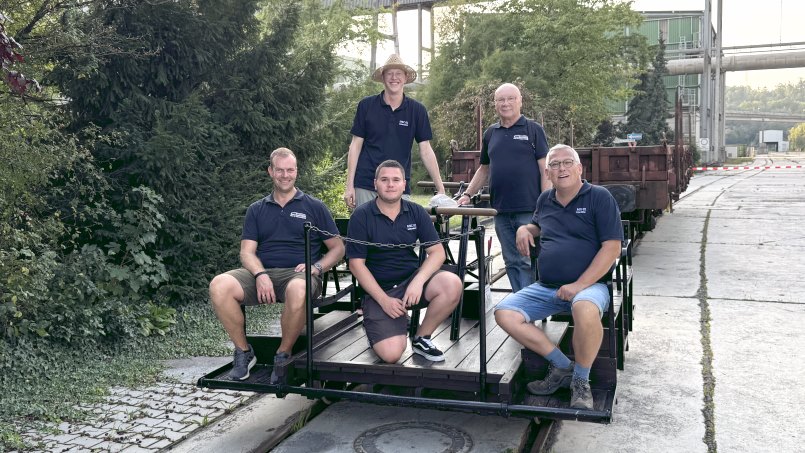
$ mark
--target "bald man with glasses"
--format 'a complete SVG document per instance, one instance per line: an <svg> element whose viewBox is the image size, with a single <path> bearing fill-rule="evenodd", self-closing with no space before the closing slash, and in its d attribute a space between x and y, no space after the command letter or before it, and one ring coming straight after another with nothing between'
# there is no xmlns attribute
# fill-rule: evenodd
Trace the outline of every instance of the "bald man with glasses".
<svg viewBox="0 0 805 453"><path fill-rule="evenodd" d="M500 242L508 278L514 293L534 282L530 259L519 254L515 243L515 233L519 227L529 222L540 193L550 187L549 179L542 177L545 167L545 158L548 151L547 139L542 126L521 114L522 98L519 88L507 82L496 89L494 94L495 108L500 120L485 131L481 150L480 165L467 188L465 194L474 194L489 181L492 208L498 212L495 218L495 233ZM458 201L459 205L469 204L469 195L464 195Z"/></svg>

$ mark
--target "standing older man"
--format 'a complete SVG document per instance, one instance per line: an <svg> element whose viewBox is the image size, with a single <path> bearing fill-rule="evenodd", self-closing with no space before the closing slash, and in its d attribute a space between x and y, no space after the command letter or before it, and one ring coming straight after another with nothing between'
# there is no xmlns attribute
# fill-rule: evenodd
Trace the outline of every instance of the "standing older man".
<svg viewBox="0 0 805 453"><path fill-rule="evenodd" d="M521 114L522 98L520 91L515 85L506 82L495 91L494 102L500 121L489 127L484 134L479 167L464 194L475 194L489 180L492 207L499 212L495 218L495 232L501 243L502 252L513 293L533 283L533 276L530 260L518 253L515 240L515 233L519 227L529 222L540 193L550 187L550 181L541 177L545 169L545 159L548 149L545 132L539 124ZM469 197L464 195L458 200L459 204L469 204Z"/></svg>
<svg viewBox="0 0 805 453"><path fill-rule="evenodd" d="M413 82L417 75L415 70L404 63L398 55L394 54L388 58L387 62L373 73L372 80L383 83L384 89L380 94L367 97L359 102L351 130L352 138L348 153L348 172L344 199L348 207L352 209L375 198L374 177L377 166L385 160L395 160L401 164L405 170L405 183L404 194L410 194L411 161L411 150L414 139L418 144L420 156L424 165L436 187L437 193L444 194L444 189L436 157L430 143L432 133L427 110L422 104L404 95L404 84Z"/></svg>
<svg viewBox="0 0 805 453"><path fill-rule="evenodd" d="M531 223L517 229L517 247L522 255L527 256L536 236L540 237L541 249L538 259L539 281L505 299L496 307L495 316L498 325L524 346L546 358L550 363L548 375L544 379L529 383L526 389L533 394L550 395L560 388L571 388L571 408L593 409L593 399L589 383L590 369L600 347L603 335L601 318L610 303L608 290L604 282L611 273L614 260L620 255L623 232L617 203L606 188L591 185L581 179L582 167L577 152L569 146L560 144L553 147L548 154L548 168L544 177L550 178L554 188L542 193L537 202ZM569 360L533 323L556 313L570 310L574 319L573 345L575 363Z"/></svg>
<svg viewBox="0 0 805 453"><path fill-rule="evenodd" d="M256 360L254 351L247 342L244 329L244 318L239 306L285 302L281 317L282 340L273 361L275 365L287 362L305 323L305 297L306 293L305 270L304 223L309 222L320 229L337 236L338 230L328 209L321 201L304 193L296 188L297 162L293 152L286 148L278 148L271 153L268 172L274 184L273 193L250 205L245 216L241 243L240 258L243 267L218 275L211 281L209 289L211 301L216 314L235 346L233 366L230 377L236 380L246 380ZM337 264L344 254L344 246L340 238L311 233L310 253L312 258L311 281L314 299L321 294L323 271ZM322 243L328 248L327 254L321 255ZM272 372L271 383L277 383L278 377Z"/></svg>

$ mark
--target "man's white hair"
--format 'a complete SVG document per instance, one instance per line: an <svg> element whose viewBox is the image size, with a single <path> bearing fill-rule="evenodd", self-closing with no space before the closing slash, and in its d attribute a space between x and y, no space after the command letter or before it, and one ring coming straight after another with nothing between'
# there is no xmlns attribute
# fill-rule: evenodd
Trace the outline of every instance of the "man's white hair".
<svg viewBox="0 0 805 453"><path fill-rule="evenodd" d="M580 163L580 158L576 150L570 146L565 144L556 144L550 149L546 157L546 161L550 163L550 158L552 154L559 150L567 150L571 152L573 156L574 162Z"/></svg>

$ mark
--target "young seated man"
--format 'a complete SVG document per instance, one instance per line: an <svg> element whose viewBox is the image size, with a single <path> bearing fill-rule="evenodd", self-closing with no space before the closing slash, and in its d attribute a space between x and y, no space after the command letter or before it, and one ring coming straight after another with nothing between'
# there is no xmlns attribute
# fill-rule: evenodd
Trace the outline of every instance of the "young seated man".
<svg viewBox="0 0 805 453"><path fill-rule="evenodd" d="M496 307L495 316L497 324L524 346L546 358L550 362L548 375L544 379L528 383L528 392L539 395L549 395L561 388L571 387L571 407L593 410L593 399L589 383L590 369L600 347L604 331L600 319L610 303L608 289L602 282L611 271L614 260L620 255L623 232L617 203L607 189L592 185L581 179L582 167L577 152L569 146L560 144L553 147L547 154L545 176L551 180L553 188L540 194L531 223L520 227L516 234L517 248L522 255L527 256L536 236L540 237L541 250L538 259L539 281L506 298ZM571 311L574 320L573 347L575 354L575 363L563 354L533 322L562 311Z"/></svg>
<svg viewBox="0 0 805 453"><path fill-rule="evenodd" d="M237 380L246 380L256 361L254 351L247 343L244 327L244 319L240 306L284 302L281 318L282 340L274 359L275 366L289 361L293 346L300 334L305 322L305 298L306 292L305 271L304 222L310 222L319 229L338 235L338 230L328 209L320 200L305 194L294 186L297 176L297 161L292 151L286 148L278 148L271 153L268 172L275 186L272 193L249 206L245 217L242 235L240 257L243 267L216 276L210 283L210 298L216 314L235 346L234 361L230 377ZM320 233L311 232L312 286L314 299L321 294L323 272L338 263L344 254L344 245L339 237L326 237ZM321 257L322 241L329 251ZM271 383L278 383L277 375L272 372Z"/></svg>
<svg viewBox="0 0 805 453"><path fill-rule="evenodd" d="M427 312L412 341L413 352L433 361L444 361L443 353L435 347L430 338L436 327L449 316L458 304L463 285L456 274L440 269L446 259L443 246L436 242L425 249L427 257L420 267L418 257L412 247L401 248L370 245L348 241L347 254L350 269L366 294L363 301L363 322L370 345L381 359L388 363L395 363L400 359L407 345L406 333L409 320L407 310L418 304L427 307ZM404 168L395 160L386 160L376 168L374 183L378 198L358 207L350 218L348 233L350 239L381 244L411 244L438 241L439 237L428 213L423 207L402 198L406 183Z"/></svg>

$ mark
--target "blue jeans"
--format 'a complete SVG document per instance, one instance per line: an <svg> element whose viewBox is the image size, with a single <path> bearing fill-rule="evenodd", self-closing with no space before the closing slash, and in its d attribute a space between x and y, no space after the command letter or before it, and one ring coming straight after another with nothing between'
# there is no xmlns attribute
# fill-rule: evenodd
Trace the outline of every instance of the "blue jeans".
<svg viewBox="0 0 805 453"><path fill-rule="evenodd" d="M531 262L529 257L522 256L517 249L516 244L516 232L519 227L530 223L533 213L527 212L497 214L494 218L495 230L497 237L501 244L502 252L507 274L512 288L513 294L534 282L534 273L531 267Z"/></svg>
<svg viewBox="0 0 805 453"><path fill-rule="evenodd" d="M561 300L556 295L557 289L546 287L538 283L529 286L519 293L506 297L496 306L495 310L511 310L516 311L523 315L527 323L541 320L560 312L572 312L572 305L579 301L586 300L598 306L600 317L607 310L610 300L607 285L600 283L596 283L576 294L572 301Z"/></svg>

